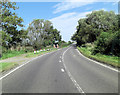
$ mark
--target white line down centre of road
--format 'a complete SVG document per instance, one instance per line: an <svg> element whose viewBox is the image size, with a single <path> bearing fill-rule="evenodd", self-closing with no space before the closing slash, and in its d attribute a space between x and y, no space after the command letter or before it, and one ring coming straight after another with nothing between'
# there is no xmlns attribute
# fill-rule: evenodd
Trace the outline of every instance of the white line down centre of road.
<svg viewBox="0 0 120 95"><path fill-rule="evenodd" d="M62 58L61 55L60 58Z"/></svg>
<svg viewBox="0 0 120 95"><path fill-rule="evenodd" d="M63 72L65 72L63 68L60 70Z"/></svg>
<svg viewBox="0 0 120 95"><path fill-rule="evenodd" d="M60 63L63 61L59 60Z"/></svg>
<svg viewBox="0 0 120 95"><path fill-rule="evenodd" d="M68 75L77 89L78 89L79 93L82 93L82 95L86 95L82 88L80 86L71 74L69 70L67 68L64 62L64 57L65 53L71 48L69 48L65 51L64 52L62 56L62 59L63 65Z"/></svg>
<svg viewBox="0 0 120 95"><path fill-rule="evenodd" d="M76 56L74 55L73 55L74 57Z"/></svg>

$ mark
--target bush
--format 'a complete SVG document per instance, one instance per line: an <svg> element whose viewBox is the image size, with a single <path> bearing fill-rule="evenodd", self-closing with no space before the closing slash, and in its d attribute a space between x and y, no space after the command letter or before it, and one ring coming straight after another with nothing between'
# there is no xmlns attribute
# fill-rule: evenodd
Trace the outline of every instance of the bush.
<svg viewBox="0 0 120 95"><path fill-rule="evenodd" d="M95 43L95 47L93 51L93 54L100 53L98 52L103 53L105 52L107 47L108 47L107 44L107 42L109 38L109 33L105 32L102 32Z"/></svg>
<svg viewBox="0 0 120 95"><path fill-rule="evenodd" d="M33 47L29 46L28 45L25 49L25 52L32 52L34 50Z"/></svg>
<svg viewBox="0 0 120 95"><path fill-rule="evenodd" d="M69 41L68 40L68 45L70 45L74 42Z"/></svg>
<svg viewBox="0 0 120 95"><path fill-rule="evenodd" d="M2 47L2 53L6 53L8 50L4 47Z"/></svg>
<svg viewBox="0 0 120 95"><path fill-rule="evenodd" d="M120 43L120 31L116 31L115 33L111 33L111 31L109 32L102 32L95 43L95 46L92 53L93 54L99 53L104 54L111 54L119 56L120 54L120 49L119 51Z"/></svg>
<svg viewBox="0 0 120 95"><path fill-rule="evenodd" d="M120 29L118 32L114 33L113 39L111 43L112 43L112 47L111 52L115 55L120 56Z"/></svg>

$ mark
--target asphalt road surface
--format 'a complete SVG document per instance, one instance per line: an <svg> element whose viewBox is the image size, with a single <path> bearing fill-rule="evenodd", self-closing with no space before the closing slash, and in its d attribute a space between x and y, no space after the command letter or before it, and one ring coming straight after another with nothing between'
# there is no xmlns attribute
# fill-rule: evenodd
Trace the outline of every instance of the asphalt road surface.
<svg viewBox="0 0 120 95"><path fill-rule="evenodd" d="M5 93L84 93L82 94L91 93L118 93L118 72L115 71L95 63L95 62L89 60L84 57L79 53L74 45L71 46L54 52L53 52L38 58L28 63L20 68L16 70L12 73L8 75L2 79L2 92Z"/></svg>

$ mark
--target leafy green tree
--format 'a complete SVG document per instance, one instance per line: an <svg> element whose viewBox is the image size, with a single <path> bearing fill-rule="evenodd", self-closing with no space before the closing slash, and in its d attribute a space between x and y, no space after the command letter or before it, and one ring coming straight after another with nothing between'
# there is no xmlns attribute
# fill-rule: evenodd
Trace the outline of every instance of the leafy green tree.
<svg viewBox="0 0 120 95"><path fill-rule="evenodd" d="M83 44L90 43L94 43L95 45L95 47L93 49L93 54L99 53L106 54L110 54L117 55L117 57L120 53L119 49L120 43L120 29L119 31L120 25L120 17L119 13L118 15L113 12L114 11L109 11L109 12L107 11L102 10L98 11L94 11L90 14L87 15L86 18L82 19L81 18L78 22L77 30L74 35L73 35L71 39L72 39L72 40L77 42L78 43L76 44L81 46Z"/></svg>
<svg viewBox="0 0 120 95"><path fill-rule="evenodd" d="M68 43L69 45L73 43L74 42L68 41Z"/></svg>
<svg viewBox="0 0 120 95"><path fill-rule="evenodd" d="M7 2L7 0L3 0L1 1L0 2L1 6L2 5L1 11L3 12L0 14L2 16L1 23L2 27L2 31L1 31L3 35L2 38L3 43L2 43L4 47L9 48L12 46L16 46L15 47L19 44L17 43L21 44L23 35L25 31L21 30L18 30L18 27L23 27L23 23L22 25L23 20L20 16L19 18L15 13L15 10L19 8L17 6L16 8L16 3L14 2Z"/></svg>
<svg viewBox="0 0 120 95"><path fill-rule="evenodd" d="M49 45L52 45L56 42L54 41L59 41L57 42L61 41L61 37L60 32L56 29L54 29L52 23L50 21L42 19L36 19L32 21L29 25L28 30L27 28L28 34L28 36L30 45L31 45L36 49L38 49L44 46L45 47Z"/></svg>
<svg viewBox="0 0 120 95"><path fill-rule="evenodd" d="M114 32L116 33L111 33L111 31L109 32L102 32L98 38L95 44L95 47L93 51L93 54L99 53L106 54L110 54L120 56L120 52L119 48L120 46L120 30L118 31Z"/></svg>
<svg viewBox="0 0 120 95"><path fill-rule="evenodd" d="M109 31L107 30L112 30L116 31L118 27L118 20L115 13L112 11L108 11L110 12L102 10L101 10L99 11L94 11L90 14L88 14L86 19L86 23L94 27L93 28L93 29L97 29L102 30L105 32Z"/></svg>
<svg viewBox="0 0 120 95"><path fill-rule="evenodd" d="M60 33L61 32L56 29L52 29L50 37L51 37L52 44L55 44L53 43L58 42L58 44L60 44L61 38L62 38L60 34Z"/></svg>
<svg viewBox="0 0 120 95"><path fill-rule="evenodd" d="M78 22L77 30L75 34L73 35L72 40L76 41L78 45L81 45L87 43L91 43L95 41L96 41L97 37L99 36L101 32L108 32L106 31L110 30L114 32L118 29L118 21L117 17L115 13L111 11L109 12L101 10L99 11L94 11L90 14L88 14L86 18L82 19L81 18Z"/></svg>

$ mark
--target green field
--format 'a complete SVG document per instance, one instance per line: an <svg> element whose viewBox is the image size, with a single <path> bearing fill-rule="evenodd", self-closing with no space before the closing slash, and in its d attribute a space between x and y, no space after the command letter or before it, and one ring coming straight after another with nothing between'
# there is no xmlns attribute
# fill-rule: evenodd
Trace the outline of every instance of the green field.
<svg viewBox="0 0 120 95"><path fill-rule="evenodd" d="M92 55L90 49L86 47L77 47L80 52L87 57L88 57L97 61L111 65L115 67L120 67L120 64L117 56L104 55L100 54Z"/></svg>

